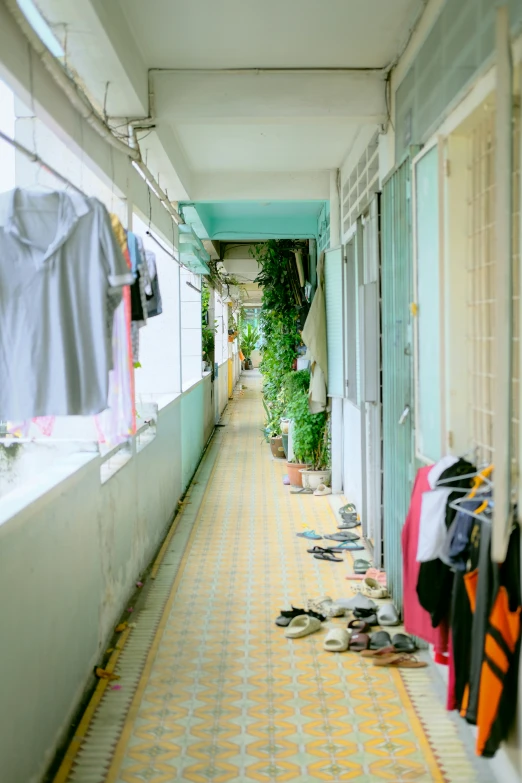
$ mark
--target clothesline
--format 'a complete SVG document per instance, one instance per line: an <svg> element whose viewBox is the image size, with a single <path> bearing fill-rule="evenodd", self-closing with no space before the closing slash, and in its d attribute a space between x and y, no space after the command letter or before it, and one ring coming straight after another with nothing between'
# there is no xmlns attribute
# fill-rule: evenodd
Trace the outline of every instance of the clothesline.
<svg viewBox="0 0 522 783"><path fill-rule="evenodd" d="M0 130L0 139L14 147L19 152L33 162L38 164L67 186L73 189L82 196L85 196L85 193L67 178L47 163L36 153L30 150Z"/></svg>
<svg viewBox="0 0 522 783"><path fill-rule="evenodd" d="M173 253L166 248L164 246L153 234L151 231L147 230L146 233L162 250L166 254L171 258L181 267L187 271L192 273L192 270L181 262Z"/></svg>
<svg viewBox="0 0 522 783"><path fill-rule="evenodd" d="M76 191L80 195L85 196L86 194L77 186L66 177L46 162L36 153L32 151L11 137L0 130L0 139L13 147L31 161L39 165L64 184ZM178 260L179 259L159 242L151 232L147 230L146 234L170 257L183 268L190 272L191 270Z"/></svg>

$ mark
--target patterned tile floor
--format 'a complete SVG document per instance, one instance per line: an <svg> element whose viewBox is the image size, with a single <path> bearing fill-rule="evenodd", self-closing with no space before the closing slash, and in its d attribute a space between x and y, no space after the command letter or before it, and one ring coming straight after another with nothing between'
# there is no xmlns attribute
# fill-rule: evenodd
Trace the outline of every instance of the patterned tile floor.
<svg viewBox="0 0 522 783"><path fill-rule="evenodd" d="M135 693L126 698L107 689L67 780L76 783L170 783L177 780L198 783L250 782L373 781L462 782L493 780L472 757L455 719L444 711L434 690L431 669L406 673L378 668L353 653L329 654L321 648L326 631L292 642L273 623L281 608L304 604L308 596L350 596L347 575L352 557L346 553L344 564L321 562L306 553L308 543L294 535L306 525L323 532L335 531L336 521L328 498L292 495L283 484L284 464L272 459L261 434L262 414L258 376L244 378L246 387L229 406L223 427L205 458L164 559L118 664L124 690L127 669L138 660L140 677ZM137 645L149 636L142 663Z"/></svg>

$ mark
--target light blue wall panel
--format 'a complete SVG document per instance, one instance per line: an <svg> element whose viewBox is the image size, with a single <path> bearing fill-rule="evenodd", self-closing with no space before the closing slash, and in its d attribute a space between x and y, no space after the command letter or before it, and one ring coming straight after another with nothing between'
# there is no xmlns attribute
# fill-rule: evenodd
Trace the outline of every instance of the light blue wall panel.
<svg viewBox="0 0 522 783"><path fill-rule="evenodd" d="M495 11L498 0L446 0L438 17L432 26L410 68L396 91L396 160L401 160L410 145L423 143L439 124L447 107L471 81L494 51ZM522 0L508 0L512 31L520 30L522 24Z"/></svg>
<svg viewBox="0 0 522 783"><path fill-rule="evenodd" d="M417 395L417 445L421 456L436 461L441 457L441 371L439 249L439 226L438 147L433 147L416 164L415 197L416 201L417 289L418 318L417 325L417 376L418 382Z"/></svg>

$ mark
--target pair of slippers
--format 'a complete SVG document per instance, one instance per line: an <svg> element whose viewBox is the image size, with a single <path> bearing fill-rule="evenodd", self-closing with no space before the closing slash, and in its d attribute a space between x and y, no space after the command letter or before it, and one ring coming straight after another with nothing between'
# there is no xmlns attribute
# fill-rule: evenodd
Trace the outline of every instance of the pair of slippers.
<svg viewBox="0 0 522 783"><path fill-rule="evenodd" d="M315 546L307 550L308 553L313 554L316 559L325 560L332 562L343 562L343 558L336 557L336 554L352 550L351 542L343 542L339 546L325 547Z"/></svg>
<svg viewBox="0 0 522 783"><path fill-rule="evenodd" d="M352 630L352 636L350 642L349 649L357 652L361 652L364 657L373 657L379 655L398 654L408 654L413 652L416 648L413 639L405 634L397 634L392 637L385 631L381 631L371 634L368 633L369 629L368 625L361 626L355 625L357 621L353 621L348 626L348 630Z"/></svg>
<svg viewBox="0 0 522 783"><path fill-rule="evenodd" d="M274 623L280 627L288 627L294 618L301 616L308 615L317 619L322 622L326 619L324 615L314 611L298 608L292 606L291 610L282 610Z"/></svg>
<svg viewBox="0 0 522 783"><path fill-rule="evenodd" d="M337 603L346 609L352 610L354 615L358 619L366 619L367 624L371 624L370 618L376 617L377 622L372 624L377 624L384 626L393 626L401 624L396 607L391 603L382 604L379 608L368 596L358 593L350 599L338 599Z"/></svg>

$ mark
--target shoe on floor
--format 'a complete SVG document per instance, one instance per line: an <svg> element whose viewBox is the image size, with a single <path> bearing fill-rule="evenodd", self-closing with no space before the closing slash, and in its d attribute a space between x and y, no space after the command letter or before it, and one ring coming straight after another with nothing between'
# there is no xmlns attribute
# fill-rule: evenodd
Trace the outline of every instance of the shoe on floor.
<svg viewBox="0 0 522 783"><path fill-rule="evenodd" d="M352 521L344 521L342 522L337 526L339 530L348 530L353 529L360 526L360 523L356 520Z"/></svg>
<svg viewBox="0 0 522 783"><path fill-rule="evenodd" d="M313 494L316 496L323 496L330 495L333 493L332 492L331 488L323 484L320 484L314 492Z"/></svg>
<svg viewBox="0 0 522 783"><path fill-rule="evenodd" d="M334 628L329 630L323 644L324 649L331 652L345 652L348 648L350 640L351 634L347 629L341 628Z"/></svg>
<svg viewBox="0 0 522 783"><path fill-rule="evenodd" d="M344 616L345 610L338 602L334 602L330 597L325 596L318 599L308 599L307 605L309 608L324 615L329 618Z"/></svg>
<svg viewBox="0 0 522 783"><path fill-rule="evenodd" d="M339 541L356 541L360 539L360 536L350 532L342 532L338 533L326 535L325 534L324 538Z"/></svg>
<svg viewBox="0 0 522 783"><path fill-rule="evenodd" d="M380 626L394 626L400 624L399 616L395 607L391 602L380 607L377 612L377 618Z"/></svg>
<svg viewBox="0 0 522 783"><path fill-rule="evenodd" d="M301 615L293 619L285 631L285 636L288 638L300 638L320 630L321 626L321 622L315 617L307 615Z"/></svg>
<svg viewBox="0 0 522 783"><path fill-rule="evenodd" d="M335 548L339 551L358 551L366 549L360 542L354 541L342 541L338 542L338 546Z"/></svg>
<svg viewBox="0 0 522 783"><path fill-rule="evenodd" d="M311 540L321 540L322 536L317 534L315 531L311 530L307 530L303 532L301 532L296 534L296 536L305 538Z"/></svg>
<svg viewBox="0 0 522 783"><path fill-rule="evenodd" d="M383 648L388 648L392 646L392 641L390 635L385 631L379 631L371 635L370 642L370 650L379 650Z"/></svg>
<svg viewBox="0 0 522 783"><path fill-rule="evenodd" d="M374 599L383 599L388 597L388 593L387 589L377 582L377 580L370 577L365 577L361 586L361 592L368 597Z"/></svg>
<svg viewBox="0 0 522 783"><path fill-rule="evenodd" d="M368 569L370 568L371 564L369 561L362 559L356 559L353 564L353 570L355 574L361 574L365 575Z"/></svg>
<svg viewBox="0 0 522 783"><path fill-rule="evenodd" d="M343 598L338 599L337 603L344 608L353 610L356 609L362 609L371 612L375 612L377 608L376 604L371 599L359 593L358 594L349 599Z"/></svg>
<svg viewBox="0 0 522 783"><path fill-rule="evenodd" d="M351 503L348 503L340 508L339 511L340 514L351 514L356 513L356 508L355 504Z"/></svg>

